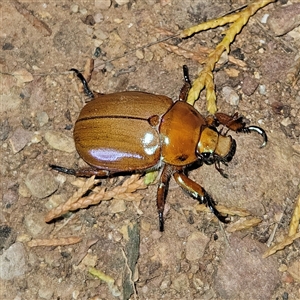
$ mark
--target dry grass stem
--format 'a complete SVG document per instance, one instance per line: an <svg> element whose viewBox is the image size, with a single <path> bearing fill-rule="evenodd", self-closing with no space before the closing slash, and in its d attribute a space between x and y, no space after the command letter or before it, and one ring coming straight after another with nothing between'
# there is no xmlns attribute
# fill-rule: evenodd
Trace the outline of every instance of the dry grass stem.
<svg viewBox="0 0 300 300"><path fill-rule="evenodd" d="M29 247L46 246L48 247L53 246L63 246L75 244L80 242L83 239L80 237L64 237L66 238L61 238L43 239L35 239L28 242L27 244Z"/></svg>
<svg viewBox="0 0 300 300"><path fill-rule="evenodd" d="M234 223L229 224L226 229L227 232L233 232L240 231L245 229L249 229L249 228L257 226L262 220L259 218L253 217L255 218L247 219L241 219Z"/></svg>
<svg viewBox="0 0 300 300"><path fill-rule="evenodd" d="M276 245L275 245L267 250L263 255L263 258L265 258L275 253L280 250L284 249L287 246L291 244L292 244L295 239L300 238L300 233L298 233L292 236L287 236L283 241Z"/></svg>
<svg viewBox="0 0 300 300"><path fill-rule="evenodd" d="M293 87L296 87L296 85L299 79L300 75L300 53L299 56L296 60L292 67L288 70L287 75L287 79L288 83L292 84Z"/></svg>
<svg viewBox="0 0 300 300"><path fill-rule="evenodd" d="M217 205L216 207L220 213L230 215L236 215L241 217L245 217L251 215L251 214L249 211L235 207L231 207L229 208L221 205ZM204 204L196 204L195 207L196 211L206 212L210 212L210 209Z"/></svg>
<svg viewBox="0 0 300 300"><path fill-rule="evenodd" d="M78 209L85 208L91 205L96 205L102 201L114 199L121 199L129 201L137 200L138 201L142 199L142 196L134 192L140 189L144 189L147 187L144 182L142 177L141 179L139 174L135 174L126 180L125 180L123 184L112 189L113 190L106 190L105 186L104 188L95 187L89 195L85 197L82 197L87 191L93 188L98 181L94 179L94 176L88 179L84 185L65 203L55 208L48 213L45 218L45 221L48 222L70 211L74 211Z"/></svg>
<svg viewBox="0 0 300 300"><path fill-rule="evenodd" d="M297 202L295 206L295 207L292 218L290 224L288 236L292 236L295 235L298 229L300 220L300 194L299 194Z"/></svg>
<svg viewBox="0 0 300 300"><path fill-rule="evenodd" d="M181 37L187 37L200 31L224 25L228 23L232 23L228 30L225 31L225 36L221 42L217 45L215 49L210 52L205 62L205 65L198 77L193 83L192 87L189 93L187 102L192 105L199 97L201 91L206 88L207 109L209 113L214 114L217 110L216 101L216 97L213 80L213 72L215 65L219 60L223 52L225 51L229 54L230 46L235 37L241 30L248 21L251 16L259 9L276 0L257 0L250 4L244 9L239 12L213 20L201 24L187 29L182 32Z"/></svg>

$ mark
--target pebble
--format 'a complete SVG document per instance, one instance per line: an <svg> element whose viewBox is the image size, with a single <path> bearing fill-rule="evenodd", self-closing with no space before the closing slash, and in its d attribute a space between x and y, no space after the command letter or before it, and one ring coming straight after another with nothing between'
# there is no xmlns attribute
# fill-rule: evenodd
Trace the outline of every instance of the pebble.
<svg viewBox="0 0 300 300"><path fill-rule="evenodd" d="M27 271L28 269L27 265L26 252L25 248L22 243L17 242L12 245L6 250L3 253L0 257L0 278L3 280L11 280L15 278L24 275Z"/></svg>
<svg viewBox="0 0 300 300"><path fill-rule="evenodd" d="M79 9L79 6L75 4L72 4L70 8L71 10L71 12L76 13L78 13Z"/></svg>
<svg viewBox="0 0 300 300"><path fill-rule="evenodd" d="M0 122L0 141L4 141L8 138L11 128L9 124L9 123L8 119L6 119Z"/></svg>
<svg viewBox="0 0 300 300"><path fill-rule="evenodd" d="M70 153L75 151L75 146L73 138L72 138L68 136L63 133L54 131L47 131L45 134L45 139L52 148L65 152Z"/></svg>
<svg viewBox="0 0 300 300"><path fill-rule="evenodd" d="M24 223L28 233L29 234L33 237L38 237L38 236L43 234L48 230L50 230L51 226L46 223L44 219L44 214L35 212L28 213L25 217Z"/></svg>
<svg viewBox="0 0 300 300"><path fill-rule="evenodd" d="M290 5L283 7L278 8L272 12L271 12L267 22L270 28L274 33L276 36L280 36L285 34L289 32L295 28L300 25L300 3L295 3Z"/></svg>
<svg viewBox="0 0 300 300"><path fill-rule="evenodd" d="M126 205L124 200L114 199L110 201L109 212L112 214L114 214L122 212L126 210Z"/></svg>
<svg viewBox="0 0 300 300"><path fill-rule="evenodd" d="M222 89L223 98L224 97L226 102L233 106L237 106L239 103L239 96L235 91L235 90L228 86L224 86Z"/></svg>
<svg viewBox="0 0 300 300"><path fill-rule="evenodd" d="M115 0L117 4L121 6L122 5L126 4L130 2L130 0Z"/></svg>
<svg viewBox="0 0 300 300"><path fill-rule="evenodd" d="M46 286L43 287L42 287L38 290L38 294L40 298L48 300L52 299L54 292L54 291Z"/></svg>
<svg viewBox="0 0 300 300"><path fill-rule="evenodd" d="M103 40L107 39L108 38L108 34L107 34L101 29L99 28L95 30L94 33L94 34L98 39Z"/></svg>
<svg viewBox="0 0 300 300"><path fill-rule="evenodd" d="M267 91L266 93L266 86L262 84L258 86L258 91L260 95L266 95Z"/></svg>
<svg viewBox="0 0 300 300"><path fill-rule="evenodd" d="M256 79L251 76L245 76L244 81L243 79L242 89L243 93L248 96L252 95L254 93L258 86L258 83Z"/></svg>
<svg viewBox="0 0 300 300"><path fill-rule="evenodd" d="M291 274L295 281L299 282L300 284L300 261L298 260L294 261L291 265L291 266L288 267L288 272Z"/></svg>
<svg viewBox="0 0 300 300"><path fill-rule="evenodd" d="M139 50L136 50L136 55L138 59L143 59L144 58L144 54L142 50L141 49L137 49Z"/></svg>
<svg viewBox="0 0 300 300"><path fill-rule="evenodd" d="M34 133L25 129L20 126L21 127L17 127L12 136L9 140L10 143L14 154L15 154L21 151L31 140L34 135Z"/></svg>
<svg viewBox="0 0 300 300"><path fill-rule="evenodd" d="M4 225L0 225L0 251L4 250L2 249L7 249L15 242L16 238L16 232L13 231L13 228L12 228L7 225L3 224Z"/></svg>
<svg viewBox="0 0 300 300"><path fill-rule="evenodd" d="M105 10L109 9L110 5L111 7L112 1L110 0L95 0L94 5L96 9L101 9Z"/></svg>
<svg viewBox="0 0 300 300"><path fill-rule="evenodd" d="M41 127L46 124L48 123L49 119L49 117L47 113L45 112L38 112L36 116L38 122L40 127Z"/></svg>
<svg viewBox="0 0 300 300"><path fill-rule="evenodd" d="M180 293L181 292L185 291L189 289L189 282L187 274L181 273L173 280L171 287L173 289Z"/></svg>
<svg viewBox="0 0 300 300"><path fill-rule="evenodd" d="M30 191L31 195L40 199L42 199L54 193L58 188L59 184L55 179L55 178L51 172L47 171L44 171L30 170L25 180L25 183L27 187Z"/></svg>
<svg viewBox="0 0 300 300"><path fill-rule="evenodd" d="M193 261L201 258L203 255L208 242L209 242L209 238L207 236L200 232L194 232L188 237L186 245L186 257L189 261Z"/></svg>
<svg viewBox="0 0 300 300"><path fill-rule="evenodd" d="M99 12L94 15L94 19L96 23L99 23L104 20L104 16Z"/></svg>
<svg viewBox="0 0 300 300"><path fill-rule="evenodd" d="M10 207L16 203L17 203L18 199L19 199L19 195L18 195L17 191L14 190L16 189L9 189L3 192L2 200L2 204L5 208L9 208Z"/></svg>

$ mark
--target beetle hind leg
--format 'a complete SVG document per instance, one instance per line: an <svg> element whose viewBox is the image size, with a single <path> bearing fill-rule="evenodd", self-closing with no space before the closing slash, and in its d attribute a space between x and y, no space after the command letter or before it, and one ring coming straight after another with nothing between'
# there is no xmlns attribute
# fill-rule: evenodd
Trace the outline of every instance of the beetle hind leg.
<svg viewBox="0 0 300 300"><path fill-rule="evenodd" d="M172 174L172 167L166 164L163 168L159 181L159 183L157 191L157 207L159 218L159 229L161 232L164 231L164 216L163 216L165 204L166 193L170 178Z"/></svg>
<svg viewBox="0 0 300 300"><path fill-rule="evenodd" d="M81 168L77 169L67 168L55 165L49 164L49 165L52 169L65 174L72 175L79 177L90 177L94 175L98 177L107 177L110 175L111 175L109 171L105 170L98 169L90 167L88 168Z"/></svg>
<svg viewBox="0 0 300 300"><path fill-rule="evenodd" d="M215 202L211 196L198 184L190 179L182 172L175 172L173 176L175 180L181 188L194 198L198 200L201 204L206 204L211 211L220 221L224 223L228 223L230 221L218 211L215 206Z"/></svg>

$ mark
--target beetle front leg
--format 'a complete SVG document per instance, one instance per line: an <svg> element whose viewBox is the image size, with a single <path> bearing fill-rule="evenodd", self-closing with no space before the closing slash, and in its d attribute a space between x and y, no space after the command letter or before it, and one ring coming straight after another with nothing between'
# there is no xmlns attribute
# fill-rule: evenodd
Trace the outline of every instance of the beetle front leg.
<svg viewBox="0 0 300 300"><path fill-rule="evenodd" d="M98 169L90 167L84 168L75 169L67 168L55 165L49 164L49 165L52 169L57 171L60 172L65 173L69 175L73 175L77 177L90 177L94 175L98 177L107 177L112 174L109 171L105 170Z"/></svg>
<svg viewBox="0 0 300 300"><path fill-rule="evenodd" d="M180 187L190 195L196 199L202 204L206 204L212 212L220 221L224 223L228 223L229 221L216 209L214 200L213 199L200 185L190 179L181 171L180 172L176 172L172 175Z"/></svg>
<svg viewBox="0 0 300 300"><path fill-rule="evenodd" d="M159 229L161 232L164 231L164 218L163 216L165 204L166 192L169 182L172 172L172 167L168 165L164 165L159 181L157 192L157 207L159 218Z"/></svg>
<svg viewBox="0 0 300 300"><path fill-rule="evenodd" d="M217 113L213 116L214 117L210 116L206 119L209 125L219 126L220 124L225 126L229 129L233 131L238 132L249 133L253 131L258 133L259 134L263 137L263 142L260 148L262 148L266 146L268 138L266 132L261 128L256 126L252 126L246 127L246 123L243 121L243 117L239 117L237 111L234 115L230 116L226 114L222 113Z"/></svg>
<svg viewBox="0 0 300 300"><path fill-rule="evenodd" d="M184 80L185 82L183 86L180 91L179 97L179 101L186 101L188 96L189 91L191 87L191 83L189 77L188 71L188 67L185 65L183 65L183 70Z"/></svg>

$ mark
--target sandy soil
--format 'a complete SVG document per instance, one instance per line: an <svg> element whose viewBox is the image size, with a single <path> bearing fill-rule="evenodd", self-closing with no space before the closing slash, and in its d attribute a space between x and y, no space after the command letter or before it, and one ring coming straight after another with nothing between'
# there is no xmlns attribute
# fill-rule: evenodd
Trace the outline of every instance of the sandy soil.
<svg viewBox="0 0 300 300"><path fill-rule="evenodd" d="M253 228L231 234L209 213L196 212L195 200L184 194L175 181L171 181L167 199L165 232L159 233L156 206L156 184L138 192L144 197L141 202L114 200L71 213L49 224L45 223L44 218L50 208L67 200L76 190L73 176L63 175L50 170L49 163L72 167L83 165L72 143L72 128L85 101L78 80L68 69L73 68L83 70L87 59L95 57L95 66L89 86L94 90L103 93L128 90L137 90L166 95L176 101L183 82L182 67L185 63L189 68L191 80L195 79L202 66L196 61L165 50L156 42L185 28L222 15L240 6L246 1L147 0L113 1L108 9L107 1L20 1L24 11L13 1L1 1L0 61L1 69L0 140L2 208L0 212L1 252L1 299L300 299L299 241L267 259L261 259L275 224L279 223L273 243L280 241L287 233L290 219L300 188L300 100L299 83L292 85L288 80L300 47L300 27L277 37L267 24L260 22L267 13L272 17L282 6L280 2L269 5L254 15L232 44L230 55L245 62L244 68L227 60L214 71L219 111L230 114L237 111L249 124L262 127L268 134L269 144L260 150L261 138L255 134L232 134L237 143L237 153L226 169L229 179L224 178L211 166L204 166L191 172L189 176L204 187L219 204L249 210L252 216L260 218L262 222ZM214 48L221 40L224 27L203 32L183 41L176 37L167 42L194 51L199 45ZM27 247L31 239L45 239L71 236L83 237L82 241L74 245L45 247ZM97 279L88 272L90 266L100 270L113 279L113 283ZM238 101L233 103L224 94L224 87L228 87L238 95ZM206 116L205 95L203 92L195 107ZM102 180L101 184L110 188L119 184L123 179L118 178L110 180ZM134 270L132 277L128 272L128 265ZM55 142L49 142L49 136L54 135ZM242 217L232 217L232 223L237 221ZM97 46L101 53L95 53Z"/></svg>

